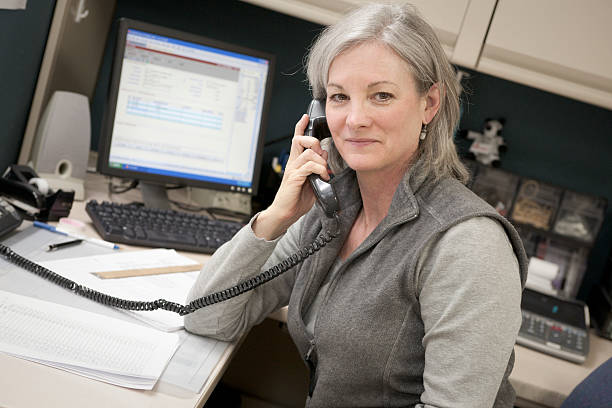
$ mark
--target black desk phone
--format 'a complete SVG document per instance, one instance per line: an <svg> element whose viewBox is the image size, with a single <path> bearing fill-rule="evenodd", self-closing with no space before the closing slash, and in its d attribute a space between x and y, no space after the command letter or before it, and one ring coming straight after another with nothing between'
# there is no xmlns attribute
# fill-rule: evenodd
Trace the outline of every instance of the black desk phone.
<svg viewBox="0 0 612 408"><path fill-rule="evenodd" d="M15 164L8 167L4 174L0 178L0 192L8 197L13 198L30 206L42 210L45 206L45 195L41 193L35 185L30 184L30 180L38 177L35 171L28 166Z"/></svg>
<svg viewBox="0 0 612 408"><path fill-rule="evenodd" d="M39 178L34 169L26 165L13 164L9 166L0 178L0 192L18 211L20 216L28 220L56 221L69 215L74 198L74 192L70 191L38 189L44 181Z"/></svg>
<svg viewBox="0 0 612 408"><path fill-rule="evenodd" d="M22 217L12 205L6 200L0 196L0 237L9 232L17 228L22 222Z"/></svg>
<svg viewBox="0 0 612 408"><path fill-rule="evenodd" d="M183 316L192 313L201 308L230 299L253 289L279 276L319 250L336 237L338 224L337 215L339 208L338 201L332 185L324 181L316 175L310 175L309 179L319 205L322 207L327 217L336 218L336 231L323 230L317 238L309 245L299 250L278 264L254 277L241 282L230 288L198 298L186 305L179 304L162 299L147 302L141 301L133 301L114 297L81 285L33 262L16 253L10 248L0 243L0 255L9 261L33 273L81 296L102 304L126 310L149 311L160 309L171 311ZM313 100L308 109L310 119L306 134L322 139L330 135L325 116L325 106L323 101Z"/></svg>

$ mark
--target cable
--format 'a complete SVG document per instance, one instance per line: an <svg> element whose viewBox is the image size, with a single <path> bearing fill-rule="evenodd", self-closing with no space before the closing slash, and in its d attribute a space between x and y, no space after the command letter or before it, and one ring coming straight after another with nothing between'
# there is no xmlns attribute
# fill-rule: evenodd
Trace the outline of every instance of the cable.
<svg viewBox="0 0 612 408"><path fill-rule="evenodd" d="M173 200L169 200L173 205L182 210L190 212L199 212L203 211L207 213L210 218L214 219L218 219L217 215L229 217L237 219L241 222L246 223L251 216L252 215L240 212L219 207L211 207L199 206Z"/></svg>
<svg viewBox="0 0 612 408"><path fill-rule="evenodd" d="M131 180L127 186L118 186L113 184L111 179L108 184L108 190L110 195L115 194L121 194L133 189L137 187L140 181L136 180Z"/></svg>
<svg viewBox="0 0 612 408"><path fill-rule="evenodd" d="M76 294L101 304L126 310L141 311L150 311L160 309L167 310L183 316L205 307L233 298L253 289L279 276L295 266L322 248L337 236L339 223L337 214L334 214L336 220L334 233L328 230L323 232L310 244L271 268L230 288L201 297L191 302L187 305L183 305L163 299L148 302L142 301L135 301L118 298L95 290L79 284L27 259L13 251L10 247L0 244L0 254L8 261Z"/></svg>

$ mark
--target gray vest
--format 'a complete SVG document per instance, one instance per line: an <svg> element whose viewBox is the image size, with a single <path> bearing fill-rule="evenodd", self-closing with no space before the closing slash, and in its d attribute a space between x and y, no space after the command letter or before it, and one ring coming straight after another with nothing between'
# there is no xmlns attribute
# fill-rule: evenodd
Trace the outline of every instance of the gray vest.
<svg viewBox="0 0 612 408"><path fill-rule="evenodd" d="M361 205L355 174L351 169L333 179L341 204L339 237L297 266L296 279L289 304L288 327L295 344L311 370L311 381L307 407L377 406L412 406L418 403L423 390L424 349L421 343L424 333L420 312L416 281L425 277L418 277L416 265L422 250L433 237L472 217L485 216L499 220L509 236L519 263L523 286L526 278L527 259L519 236L510 223L456 180L448 179L431 184L413 169L405 177L395 193L388 215L347 260L330 286L326 297L321 304L317 318L314 338L307 332L303 318L338 254ZM300 236L300 246L308 245L324 228L333 228L334 221L325 217L320 209L307 213ZM496 399L495 407L512 407L515 397L514 391L508 380L514 361L513 352ZM328 300L333 293L333 302Z"/></svg>

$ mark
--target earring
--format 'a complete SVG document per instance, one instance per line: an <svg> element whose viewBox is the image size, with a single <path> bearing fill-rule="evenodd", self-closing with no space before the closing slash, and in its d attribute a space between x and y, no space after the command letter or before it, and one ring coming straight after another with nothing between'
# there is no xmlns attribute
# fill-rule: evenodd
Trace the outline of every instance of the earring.
<svg viewBox="0 0 612 408"><path fill-rule="evenodd" d="M420 140L424 140L426 138L427 134L427 124L423 124L420 134L419 138Z"/></svg>

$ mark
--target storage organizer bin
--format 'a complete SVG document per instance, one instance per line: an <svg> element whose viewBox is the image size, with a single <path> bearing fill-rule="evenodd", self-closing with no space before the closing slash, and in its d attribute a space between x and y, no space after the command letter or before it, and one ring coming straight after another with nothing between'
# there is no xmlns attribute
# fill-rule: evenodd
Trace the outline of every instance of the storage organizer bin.
<svg viewBox="0 0 612 408"><path fill-rule="evenodd" d="M519 177L517 175L498 169L482 166L479 169L471 188L475 193L486 201L497 210L500 215L507 217L513 201L519 181Z"/></svg>
<svg viewBox="0 0 612 408"><path fill-rule="evenodd" d="M521 223L528 224L540 229L547 231L551 229L559 203L561 197L562 189L533 179L522 179L514 205L512 209L511 220Z"/></svg>
<svg viewBox="0 0 612 408"><path fill-rule="evenodd" d="M557 217L554 224L553 231L556 233L578 239L589 243L593 243L598 233L604 218L606 206L606 201L604 198L591 196L566 190L563 195Z"/></svg>

